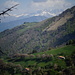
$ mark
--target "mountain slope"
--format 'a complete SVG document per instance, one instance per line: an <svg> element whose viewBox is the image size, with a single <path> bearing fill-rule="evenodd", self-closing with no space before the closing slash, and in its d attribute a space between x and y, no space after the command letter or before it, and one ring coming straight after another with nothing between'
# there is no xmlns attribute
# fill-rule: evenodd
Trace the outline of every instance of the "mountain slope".
<svg viewBox="0 0 75 75"><path fill-rule="evenodd" d="M11 54L16 53L29 53L33 51L34 50L38 51L38 52L42 50L46 50L50 48L50 47L54 47L62 45L64 45L68 40L75 39L75 6L73 7L69 9L68 9L58 16L57 16L50 18L38 23L26 23L20 26L14 28L10 30L6 30L6 31L0 33L0 47L2 48L3 52L5 52L11 55Z"/></svg>
<svg viewBox="0 0 75 75"><path fill-rule="evenodd" d="M24 23L25 22L39 22L45 20L47 18L44 16L33 16L31 17L18 20L10 21L11 22L0 23L0 32L1 32L7 29L11 29L12 28L20 25Z"/></svg>

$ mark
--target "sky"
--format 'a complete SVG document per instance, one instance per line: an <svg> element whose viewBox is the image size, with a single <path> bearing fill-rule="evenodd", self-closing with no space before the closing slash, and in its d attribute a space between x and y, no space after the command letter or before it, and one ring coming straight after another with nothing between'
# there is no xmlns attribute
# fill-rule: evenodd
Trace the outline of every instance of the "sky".
<svg viewBox="0 0 75 75"><path fill-rule="evenodd" d="M71 6L75 6L75 0L0 0L0 11L1 13L4 9L5 11L7 7L8 8L14 5L19 4L19 5L14 8L18 8L17 9L13 9L13 11L9 12L8 12L11 16L18 17L16 18L23 16L47 16L48 18L49 14L51 16L55 16L59 14L63 11L67 9L73 7Z"/></svg>

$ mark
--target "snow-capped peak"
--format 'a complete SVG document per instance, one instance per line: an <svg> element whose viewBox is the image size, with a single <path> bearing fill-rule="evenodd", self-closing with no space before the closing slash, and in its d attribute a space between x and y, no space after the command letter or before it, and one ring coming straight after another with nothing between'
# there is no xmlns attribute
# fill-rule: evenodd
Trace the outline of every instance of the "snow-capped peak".
<svg viewBox="0 0 75 75"><path fill-rule="evenodd" d="M35 14L35 16L46 16L47 17L52 16L56 16L56 14L45 11L43 11L40 13Z"/></svg>

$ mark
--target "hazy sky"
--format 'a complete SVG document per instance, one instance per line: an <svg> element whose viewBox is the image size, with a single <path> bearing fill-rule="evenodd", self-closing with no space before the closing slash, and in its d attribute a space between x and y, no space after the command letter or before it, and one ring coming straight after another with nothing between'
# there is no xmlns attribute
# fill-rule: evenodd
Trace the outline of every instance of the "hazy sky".
<svg viewBox="0 0 75 75"><path fill-rule="evenodd" d="M71 7L75 5L75 0L0 0L0 12L6 9L7 8L12 6L16 4L20 4L16 7L18 9L13 9L13 11L12 12L8 12L13 16L17 16L16 17L22 16L25 15L23 16L30 15L40 15L38 14L43 15L47 13L55 16L56 15L60 13L66 9Z"/></svg>

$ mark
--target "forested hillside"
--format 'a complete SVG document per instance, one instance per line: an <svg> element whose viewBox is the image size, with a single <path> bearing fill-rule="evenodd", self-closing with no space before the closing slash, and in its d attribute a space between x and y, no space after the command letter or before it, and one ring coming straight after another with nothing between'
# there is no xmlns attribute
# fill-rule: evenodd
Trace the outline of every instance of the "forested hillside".
<svg viewBox="0 0 75 75"><path fill-rule="evenodd" d="M68 40L75 39L75 6L73 7L69 9L68 9L61 14L57 16L50 18L38 23L26 23L26 21L23 25L15 27L15 28L8 30L6 30L0 33L0 46L2 51L7 54L10 55L14 53L32 53L33 50L38 51L36 52L43 51L48 50L48 49L56 47L62 45L64 45Z"/></svg>
<svg viewBox="0 0 75 75"><path fill-rule="evenodd" d="M4 30L13 28L17 26L19 26L25 22L39 22L44 20L47 19L45 16L32 16L32 17L21 19L8 22L0 23L0 32L4 31Z"/></svg>

